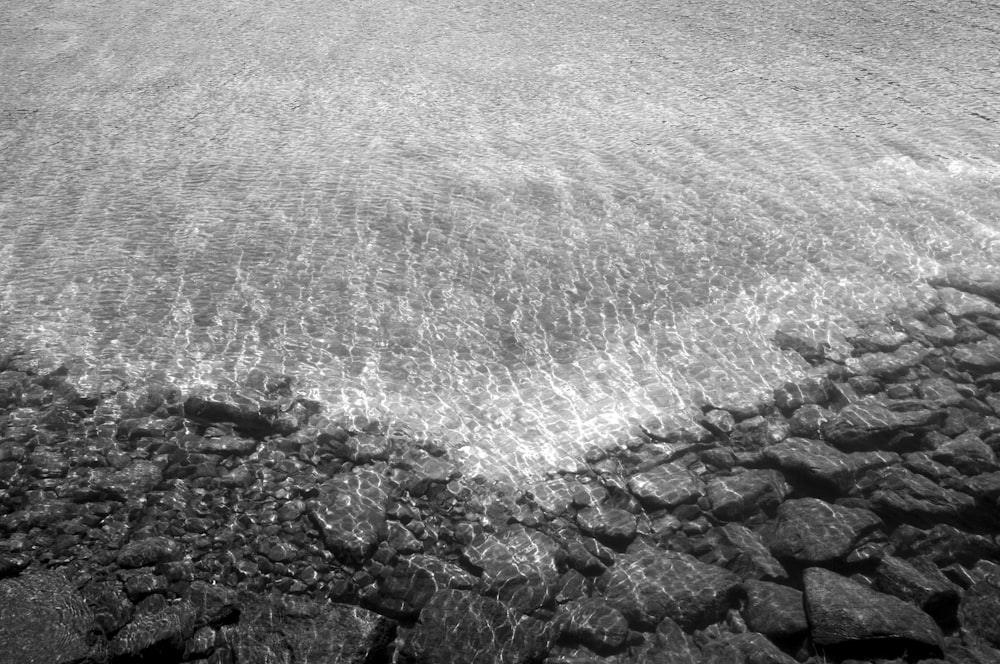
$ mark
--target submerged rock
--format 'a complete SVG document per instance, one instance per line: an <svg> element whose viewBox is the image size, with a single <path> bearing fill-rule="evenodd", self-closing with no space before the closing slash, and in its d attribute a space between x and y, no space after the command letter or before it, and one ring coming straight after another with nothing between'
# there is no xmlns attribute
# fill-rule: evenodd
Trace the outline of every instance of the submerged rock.
<svg viewBox="0 0 1000 664"><path fill-rule="evenodd" d="M35 572L14 578L0 580L0 658L6 664L99 664L105 661L106 651L94 615L83 598L62 574L50 572Z"/></svg>
<svg viewBox="0 0 1000 664"><path fill-rule="evenodd" d="M400 664L525 664L540 660L555 639L555 630L551 625L518 613L500 602L465 591L448 589L437 592L425 606L416 624L411 627L400 628L397 656Z"/></svg>
<svg viewBox="0 0 1000 664"><path fill-rule="evenodd" d="M805 605L813 641L822 648L831 648L841 656L846 653L856 656L870 656L873 652L897 654L908 652L912 655L919 652L927 656L941 656L944 635L930 616L913 605L891 596L880 593L825 569L814 567L806 570L804 575Z"/></svg>
<svg viewBox="0 0 1000 664"><path fill-rule="evenodd" d="M637 628L651 630L665 618L670 618L686 629L702 628L720 619L733 607L740 592L740 581L737 576L716 566L703 563L686 554L652 549L646 549L622 557L608 572L605 599L626 616L630 624Z"/></svg>

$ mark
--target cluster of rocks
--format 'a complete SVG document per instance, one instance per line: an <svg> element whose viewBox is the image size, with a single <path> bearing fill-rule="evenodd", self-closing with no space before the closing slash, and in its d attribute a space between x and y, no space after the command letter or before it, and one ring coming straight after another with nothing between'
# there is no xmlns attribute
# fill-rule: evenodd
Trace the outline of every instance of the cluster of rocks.
<svg viewBox="0 0 1000 664"><path fill-rule="evenodd" d="M816 365L812 378L780 386L768 403L706 408L697 428L648 432L617 449L590 451L583 467L515 488L463 476L445 449L403 431L328 421L314 402L293 396L288 379L260 380L264 401L212 395L186 396L168 386L80 395L63 370L41 372L24 356L0 357L0 652L5 663L199 662L217 664L332 662L618 664L770 664L895 661L983 664L1000 661L1000 282L981 273L954 271L934 281L935 295L927 305L864 325L845 351L784 333L776 340Z"/></svg>

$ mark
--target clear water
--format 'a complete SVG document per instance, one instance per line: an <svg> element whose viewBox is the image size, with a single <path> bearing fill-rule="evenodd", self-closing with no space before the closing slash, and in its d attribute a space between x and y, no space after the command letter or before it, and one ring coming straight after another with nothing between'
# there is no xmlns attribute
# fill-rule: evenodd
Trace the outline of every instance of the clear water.
<svg viewBox="0 0 1000 664"><path fill-rule="evenodd" d="M825 335L912 294L919 281L948 261L996 267L1000 240L1000 4L976 1L557 0L551 1L110 1L95 3L0 0L0 324L3 336L55 360L71 360L81 381L168 379L187 387L240 387L253 369L295 374L301 390L327 403L330 412L400 420L464 448L469 466L487 472L541 472L646 420L683 421L700 398L759 393L804 367L768 343L776 328L790 324Z"/></svg>

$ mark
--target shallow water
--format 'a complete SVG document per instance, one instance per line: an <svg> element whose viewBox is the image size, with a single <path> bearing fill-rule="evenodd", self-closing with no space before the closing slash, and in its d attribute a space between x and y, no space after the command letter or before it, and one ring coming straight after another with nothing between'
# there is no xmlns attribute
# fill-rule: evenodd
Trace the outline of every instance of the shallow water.
<svg viewBox="0 0 1000 664"><path fill-rule="evenodd" d="M711 2L317 2L42 2L0 0L0 329L6 337L58 361L70 359L81 382L171 380L185 387L242 387L253 370L295 374L301 390L327 403L329 412L397 419L465 448L469 467L487 472L539 472L568 462L588 445L608 442L642 421L681 422L702 399L755 394L804 367L768 342L778 327L792 325L828 336L913 294L920 280L950 261L991 268L1000 254L1000 4L985 2Z"/></svg>

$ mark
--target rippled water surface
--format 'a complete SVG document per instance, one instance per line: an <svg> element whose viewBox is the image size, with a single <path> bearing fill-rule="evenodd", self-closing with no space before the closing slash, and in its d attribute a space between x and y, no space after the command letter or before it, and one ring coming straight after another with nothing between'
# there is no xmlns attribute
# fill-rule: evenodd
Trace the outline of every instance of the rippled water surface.
<svg viewBox="0 0 1000 664"><path fill-rule="evenodd" d="M759 392L803 367L769 344L775 328L792 325L825 333L859 314L883 311L946 261L996 267L1000 246L1000 4L974 1L549 1L111 1L95 3L0 0L0 324L3 336L58 360L70 359L82 381L169 379L187 387L243 385L253 369L295 374L302 390L326 402L330 411L400 420L465 447L470 465L487 470L542 471L645 420L681 421L701 398Z"/></svg>

